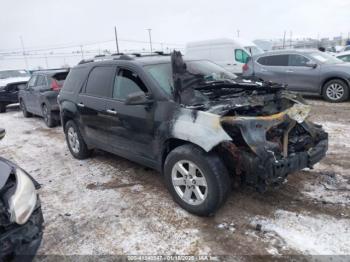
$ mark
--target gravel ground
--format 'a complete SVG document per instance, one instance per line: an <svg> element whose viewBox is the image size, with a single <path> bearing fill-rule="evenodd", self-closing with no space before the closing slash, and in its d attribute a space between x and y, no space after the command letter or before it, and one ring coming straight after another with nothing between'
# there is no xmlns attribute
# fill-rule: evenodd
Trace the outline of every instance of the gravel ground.
<svg viewBox="0 0 350 262"><path fill-rule="evenodd" d="M0 155L17 163L29 172L42 186L40 192L45 221L44 237L39 253L43 255L112 254L153 255L157 254L234 255L240 260L249 259L245 255L325 254L350 254L350 134L349 103L331 104L316 99L308 100L313 106L312 118L324 126L330 135L330 146L328 156L312 170L306 169L290 176L287 183L278 188L261 194L250 188L235 188L227 202L214 217L202 218L191 215L175 204L165 188L160 174L124 159L101 151L96 151L91 159L81 161L74 159L69 153L61 127L50 129L46 127L41 119L36 117L26 119L15 106L6 113L0 115L0 126L6 128L8 134L0 143Z"/></svg>

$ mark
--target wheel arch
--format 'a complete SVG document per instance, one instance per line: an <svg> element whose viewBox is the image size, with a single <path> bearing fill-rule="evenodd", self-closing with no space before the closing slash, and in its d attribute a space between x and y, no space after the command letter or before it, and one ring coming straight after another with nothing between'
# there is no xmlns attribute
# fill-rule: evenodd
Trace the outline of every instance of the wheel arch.
<svg viewBox="0 0 350 262"><path fill-rule="evenodd" d="M344 81L347 85L348 88L350 88L350 81L345 78L347 77L339 76L331 76L326 78L321 82L320 95L322 95L323 94L326 83L333 80L339 80Z"/></svg>

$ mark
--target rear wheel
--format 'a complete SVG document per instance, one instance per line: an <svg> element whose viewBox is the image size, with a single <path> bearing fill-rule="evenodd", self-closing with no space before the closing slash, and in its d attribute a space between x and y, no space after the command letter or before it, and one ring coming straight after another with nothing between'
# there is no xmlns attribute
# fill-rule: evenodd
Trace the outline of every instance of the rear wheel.
<svg viewBox="0 0 350 262"><path fill-rule="evenodd" d="M75 158L80 159L84 159L88 158L91 154L92 150L88 149L88 148L77 126L74 121L70 120L66 123L65 128L65 134L68 147L71 153Z"/></svg>
<svg viewBox="0 0 350 262"><path fill-rule="evenodd" d="M4 103L0 103L0 113L2 113L6 112L6 104Z"/></svg>
<svg viewBox="0 0 350 262"><path fill-rule="evenodd" d="M26 106L22 98L20 101L20 107L23 113L23 116L26 118L32 116L32 114L27 111Z"/></svg>
<svg viewBox="0 0 350 262"><path fill-rule="evenodd" d="M328 81L324 86L323 89L323 95L324 99L330 102L342 102L348 99L349 95L349 88L346 83L342 80L338 79Z"/></svg>
<svg viewBox="0 0 350 262"><path fill-rule="evenodd" d="M230 178L227 170L219 156L214 153L208 153L193 145L183 145L170 152L166 159L164 166L164 175L167 186L174 200L183 208L191 213L201 216L206 216L213 215L218 208L225 202L230 191Z"/></svg>
<svg viewBox="0 0 350 262"><path fill-rule="evenodd" d="M46 104L45 103L42 107L42 113L45 123L49 128L50 126L50 128L55 126L55 122L53 114L48 108Z"/></svg>

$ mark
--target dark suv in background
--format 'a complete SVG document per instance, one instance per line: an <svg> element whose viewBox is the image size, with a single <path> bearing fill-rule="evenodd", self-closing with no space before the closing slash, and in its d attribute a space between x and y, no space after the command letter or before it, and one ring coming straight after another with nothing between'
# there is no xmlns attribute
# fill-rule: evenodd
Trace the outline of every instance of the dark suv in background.
<svg viewBox="0 0 350 262"><path fill-rule="evenodd" d="M97 148L111 152L162 172L167 186L174 199L181 207L197 215L209 215L214 213L225 201L230 191L233 179L241 179L262 191L268 186L283 182L288 174L306 167L311 167L325 156L327 149L328 137L321 127L307 120L310 109L299 96L285 91L282 86L266 83L241 80L223 68L209 61L201 60L191 60L184 62L180 52L175 52L170 56L151 56L139 57L122 55L108 61L84 63L72 68L58 98L61 112L61 120L70 152L75 158L82 159L89 157L92 149Z"/></svg>
<svg viewBox="0 0 350 262"><path fill-rule="evenodd" d="M67 69L60 69L56 70L38 71L34 72L27 85L26 88L20 90L18 96L21 108L23 112L24 117L28 117L34 114L43 117L45 122L48 127L52 127L59 123L60 118L59 113L59 107L57 101L57 97L66 78L68 74L69 70Z"/></svg>
<svg viewBox="0 0 350 262"><path fill-rule="evenodd" d="M262 79L266 81L271 81L286 84L288 89L302 93L322 95L324 99L330 102L341 102L349 99L350 77L350 64L326 53L310 49L301 50L297 49L286 50L266 52L266 53L249 58L248 62L243 67L243 76L254 76Z"/></svg>

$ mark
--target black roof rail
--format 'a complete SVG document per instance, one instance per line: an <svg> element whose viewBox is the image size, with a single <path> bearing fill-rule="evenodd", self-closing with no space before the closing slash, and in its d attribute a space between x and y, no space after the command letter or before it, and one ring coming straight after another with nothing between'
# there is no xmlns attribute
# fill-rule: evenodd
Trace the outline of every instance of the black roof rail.
<svg viewBox="0 0 350 262"><path fill-rule="evenodd" d="M128 55L121 55L120 57L112 59L115 60L134 60L134 58L132 56Z"/></svg>
<svg viewBox="0 0 350 262"><path fill-rule="evenodd" d="M111 56L113 56L124 55L124 53L115 53L111 54Z"/></svg>
<svg viewBox="0 0 350 262"><path fill-rule="evenodd" d="M95 55L95 58L104 57L106 57L106 55L102 54L98 55Z"/></svg>
<svg viewBox="0 0 350 262"><path fill-rule="evenodd" d="M78 64L83 64L93 62L95 61L92 59L85 59L81 60Z"/></svg>

